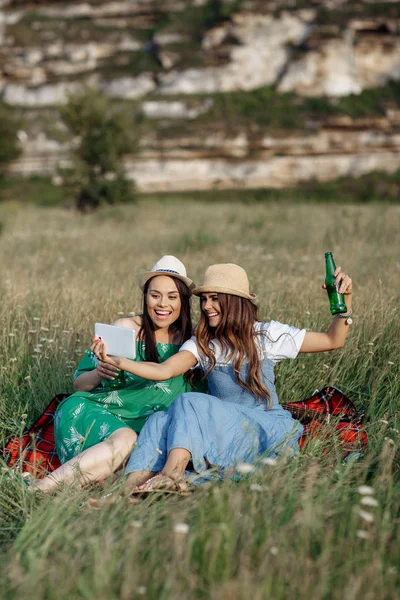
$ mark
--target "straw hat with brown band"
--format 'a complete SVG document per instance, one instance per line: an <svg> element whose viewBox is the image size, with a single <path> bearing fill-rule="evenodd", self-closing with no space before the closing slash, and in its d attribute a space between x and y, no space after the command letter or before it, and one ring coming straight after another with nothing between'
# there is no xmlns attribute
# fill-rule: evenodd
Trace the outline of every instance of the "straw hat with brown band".
<svg viewBox="0 0 400 600"><path fill-rule="evenodd" d="M256 299L256 295L249 292L249 283L246 271L241 267L235 264L228 263L226 264L220 264L212 265L206 270L203 284L197 287L196 286L192 293L198 296L205 292L212 292L229 294L245 298L255 303Z"/></svg>

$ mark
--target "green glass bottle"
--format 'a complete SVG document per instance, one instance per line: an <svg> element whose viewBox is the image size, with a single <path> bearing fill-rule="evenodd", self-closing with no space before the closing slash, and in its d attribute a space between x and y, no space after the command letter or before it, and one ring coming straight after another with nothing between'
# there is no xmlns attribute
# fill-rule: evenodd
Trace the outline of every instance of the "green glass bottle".
<svg viewBox="0 0 400 600"><path fill-rule="evenodd" d="M125 371L121 370L115 375L115 376L114 380L103 379L102 382L102 387L107 390L112 390L121 389L125 387Z"/></svg>
<svg viewBox="0 0 400 600"><path fill-rule="evenodd" d="M332 315L343 313L347 313L347 308L344 299L344 295L338 292L338 288L335 284L335 278L334 273L336 266L331 252L326 252L325 255L326 270L326 274L325 283L330 305L330 311Z"/></svg>

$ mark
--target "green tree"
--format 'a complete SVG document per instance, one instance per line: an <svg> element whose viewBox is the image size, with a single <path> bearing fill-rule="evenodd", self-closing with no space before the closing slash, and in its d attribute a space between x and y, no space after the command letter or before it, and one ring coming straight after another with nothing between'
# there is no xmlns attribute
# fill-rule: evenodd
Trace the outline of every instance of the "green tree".
<svg viewBox="0 0 400 600"><path fill-rule="evenodd" d="M17 132L20 124L13 110L6 106L4 103L0 102L0 175L6 165L6 164L17 158L21 152L21 148L17 136Z"/></svg>
<svg viewBox="0 0 400 600"><path fill-rule="evenodd" d="M73 168L62 171L66 182L74 187L77 208L81 210L95 208L104 203L116 203L134 201L133 183L126 178L123 166L123 156L136 148L137 142L132 114L113 103L97 90L89 88L71 97L68 103L61 111L62 119L76 139L73 149Z"/></svg>

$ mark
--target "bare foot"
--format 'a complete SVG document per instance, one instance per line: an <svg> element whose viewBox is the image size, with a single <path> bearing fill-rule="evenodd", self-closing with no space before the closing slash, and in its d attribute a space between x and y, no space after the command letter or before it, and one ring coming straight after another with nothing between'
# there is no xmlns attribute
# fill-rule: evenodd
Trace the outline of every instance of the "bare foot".
<svg viewBox="0 0 400 600"><path fill-rule="evenodd" d="M103 510L108 508L114 505L123 503L132 504L139 504L141 499L132 497L119 494L111 493L98 498L89 498L89 506L96 510Z"/></svg>

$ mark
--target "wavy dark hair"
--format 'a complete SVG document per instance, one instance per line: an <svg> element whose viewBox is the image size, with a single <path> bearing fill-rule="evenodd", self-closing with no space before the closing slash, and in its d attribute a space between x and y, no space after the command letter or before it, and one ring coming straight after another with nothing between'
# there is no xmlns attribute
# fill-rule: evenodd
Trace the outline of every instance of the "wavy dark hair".
<svg viewBox="0 0 400 600"><path fill-rule="evenodd" d="M159 363L159 357L155 337L155 333L154 324L149 315L146 300L148 289L151 279L146 284L143 291L142 323L137 338L144 342L144 352L140 351L140 355L143 360ZM175 282L181 301L181 310L178 319L172 324L171 328L172 332L180 332L179 346L181 345L192 336L192 326L190 306L190 292L186 285L179 279L167 274Z"/></svg>
<svg viewBox="0 0 400 600"><path fill-rule="evenodd" d="M257 308L250 300L230 294L218 293L218 299L221 309L221 320L217 327L211 328L205 314L201 309L201 317L196 330L196 337L201 353L211 365L205 375L206 378L216 366L216 359L212 347L212 340L216 339L221 345L222 352L226 354L227 361L232 359L232 364L235 374L237 383L244 389L255 396L258 400L266 402L267 408L271 405L270 393L262 381L261 362L255 338L261 334L254 330L254 325L259 320ZM240 369L246 359L250 360L247 381L243 381L240 376Z"/></svg>

